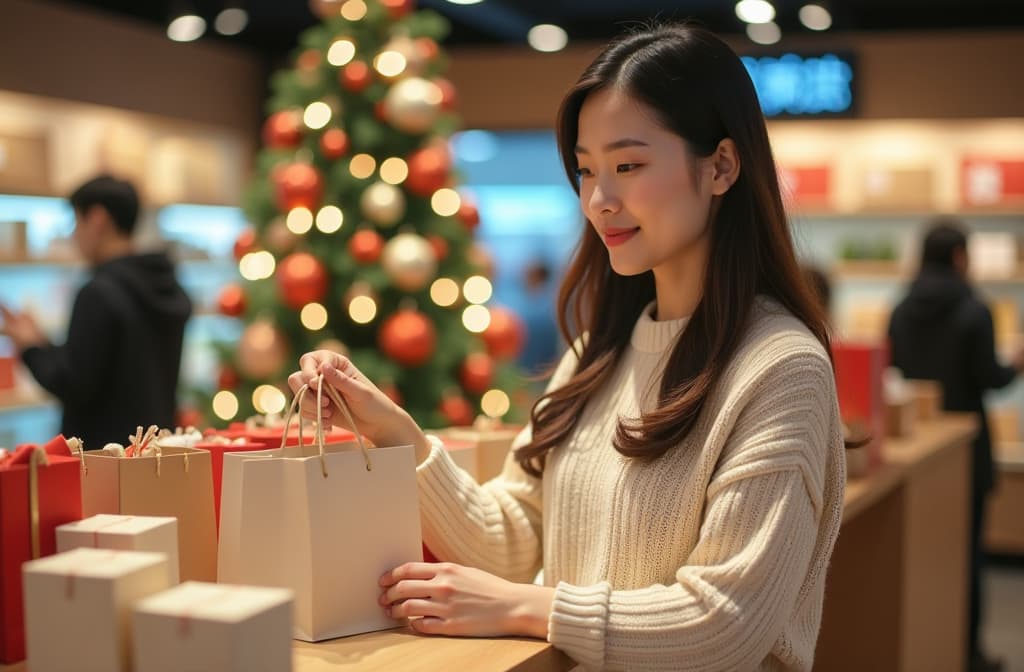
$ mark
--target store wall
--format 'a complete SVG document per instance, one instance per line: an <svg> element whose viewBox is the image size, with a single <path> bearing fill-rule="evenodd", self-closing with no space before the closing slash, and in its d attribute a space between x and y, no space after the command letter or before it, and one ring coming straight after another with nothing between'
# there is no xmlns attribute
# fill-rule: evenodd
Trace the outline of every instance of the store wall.
<svg viewBox="0 0 1024 672"><path fill-rule="evenodd" d="M255 139L261 122L265 92L265 73L261 61L247 52L227 45L206 41L184 44L171 42L159 29L124 18L36 0L3 0L0 20L0 89L126 109L235 129Z"/></svg>
<svg viewBox="0 0 1024 672"><path fill-rule="evenodd" d="M777 46L778 50L807 51L841 50L854 52L858 65L858 117L872 119L1018 117L1024 115L1024 87L1020 86L1019 64L1024 56L1024 30L1001 32L876 35L833 34L822 36L794 37ZM459 108L467 128L552 128L560 99L597 52L600 45L578 45L550 55L517 48L452 49L450 77L460 93ZM752 45L735 40L733 46L742 53Z"/></svg>

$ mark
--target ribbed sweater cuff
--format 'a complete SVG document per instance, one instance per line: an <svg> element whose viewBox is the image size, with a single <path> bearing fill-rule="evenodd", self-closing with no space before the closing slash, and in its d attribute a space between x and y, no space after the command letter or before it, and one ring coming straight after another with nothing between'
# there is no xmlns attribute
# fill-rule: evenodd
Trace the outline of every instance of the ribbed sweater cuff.
<svg viewBox="0 0 1024 672"><path fill-rule="evenodd" d="M550 618L548 639L553 645L566 653L587 669L601 669L604 665L605 639L611 593L611 586L607 583L581 587L562 582L557 585Z"/></svg>
<svg viewBox="0 0 1024 672"><path fill-rule="evenodd" d="M458 544L456 538L442 538L435 522L450 519L461 512L467 504L459 495L460 470L447 453L440 439L429 434L428 439L432 445L429 455L417 468L417 477L419 485L419 501L421 512L421 519L425 524L423 528L424 541L435 554Z"/></svg>

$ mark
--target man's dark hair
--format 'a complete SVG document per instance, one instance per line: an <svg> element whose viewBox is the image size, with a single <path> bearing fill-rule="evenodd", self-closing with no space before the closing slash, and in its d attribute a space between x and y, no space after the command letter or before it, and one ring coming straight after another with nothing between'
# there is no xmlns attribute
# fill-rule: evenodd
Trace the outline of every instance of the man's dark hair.
<svg viewBox="0 0 1024 672"><path fill-rule="evenodd" d="M73 192L68 200L77 213L84 213L90 208L96 205L102 206L109 214L118 230L126 236L131 236L135 229L139 208L139 199L135 189L131 183L106 175L102 175L86 182Z"/></svg>
<svg viewBox="0 0 1024 672"><path fill-rule="evenodd" d="M959 250L966 251L967 243L967 237L962 224L959 220L951 217L937 217L928 223L927 232L923 243L921 262L922 266L935 266L953 268L954 251Z"/></svg>

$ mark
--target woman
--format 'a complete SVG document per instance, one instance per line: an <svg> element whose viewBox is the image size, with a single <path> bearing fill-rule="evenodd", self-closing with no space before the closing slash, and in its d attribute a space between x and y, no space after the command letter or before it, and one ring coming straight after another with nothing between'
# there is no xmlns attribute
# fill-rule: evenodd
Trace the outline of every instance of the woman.
<svg viewBox="0 0 1024 672"><path fill-rule="evenodd" d="M845 467L826 321L796 262L763 118L750 80L739 58L714 35L690 26L664 26L629 35L611 44L587 69L562 103L557 130L561 154L589 224L559 296L562 335L584 334L562 360L499 478L481 486L454 465L443 449L341 355L321 350L304 356L290 383L294 390L321 374L345 396L362 431L379 445L416 445L424 541L446 564L404 564L382 577L382 606L394 617L419 617L411 626L422 633L473 636L522 635L548 639L588 669L703 670L810 669L820 622L826 567L839 528ZM543 564L546 586L529 584Z"/></svg>

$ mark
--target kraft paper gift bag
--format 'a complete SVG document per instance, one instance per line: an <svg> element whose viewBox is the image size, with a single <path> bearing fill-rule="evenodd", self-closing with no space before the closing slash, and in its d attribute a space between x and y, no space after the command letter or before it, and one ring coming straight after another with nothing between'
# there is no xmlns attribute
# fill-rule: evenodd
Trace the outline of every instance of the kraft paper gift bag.
<svg viewBox="0 0 1024 672"><path fill-rule="evenodd" d="M386 616L378 602L380 576L397 565L422 559L414 448L410 445L367 449L358 435L356 443L322 444L322 428L318 421L317 444L246 453L226 453L224 462L218 582L290 588L295 594L294 637L308 642L398 627L404 623ZM332 387L320 386L348 416L344 402ZM292 402L289 417L307 390L305 386Z"/></svg>
<svg viewBox="0 0 1024 672"><path fill-rule="evenodd" d="M132 456L119 457L100 453L108 450L83 453L82 499L84 516L91 516L102 513L138 516L168 516L178 519L178 548L180 564L180 580L216 580L217 545L211 458L207 451L181 447L162 447L158 438L154 440L155 428L151 427L144 435L140 432L125 453Z"/></svg>
<svg viewBox="0 0 1024 672"><path fill-rule="evenodd" d="M179 580L178 527L176 518L157 516L128 516L105 514L98 514L87 519L62 525L56 529L57 551L63 552L82 547L104 549L155 552L167 554L168 585L177 585Z"/></svg>
<svg viewBox="0 0 1024 672"><path fill-rule="evenodd" d="M9 664L25 659L25 633L23 617L23 589L21 571L23 563L33 559L51 555L56 552L55 527L81 518L80 461L72 456L63 436L58 436L44 446L23 445L13 452L8 452L0 461L0 663Z"/></svg>
<svg viewBox="0 0 1024 672"><path fill-rule="evenodd" d="M286 589L188 582L141 600L135 606L133 617L134 672L290 672L292 668L292 592Z"/></svg>
<svg viewBox="0 0 1024 672"><path fill-rule="evenodd" d="M136 600L169 588L165 554L156 553L85 548L70 551L24 564L25 618L29 669L33 672L116 672L131 671L131 610Z"/></svg>

